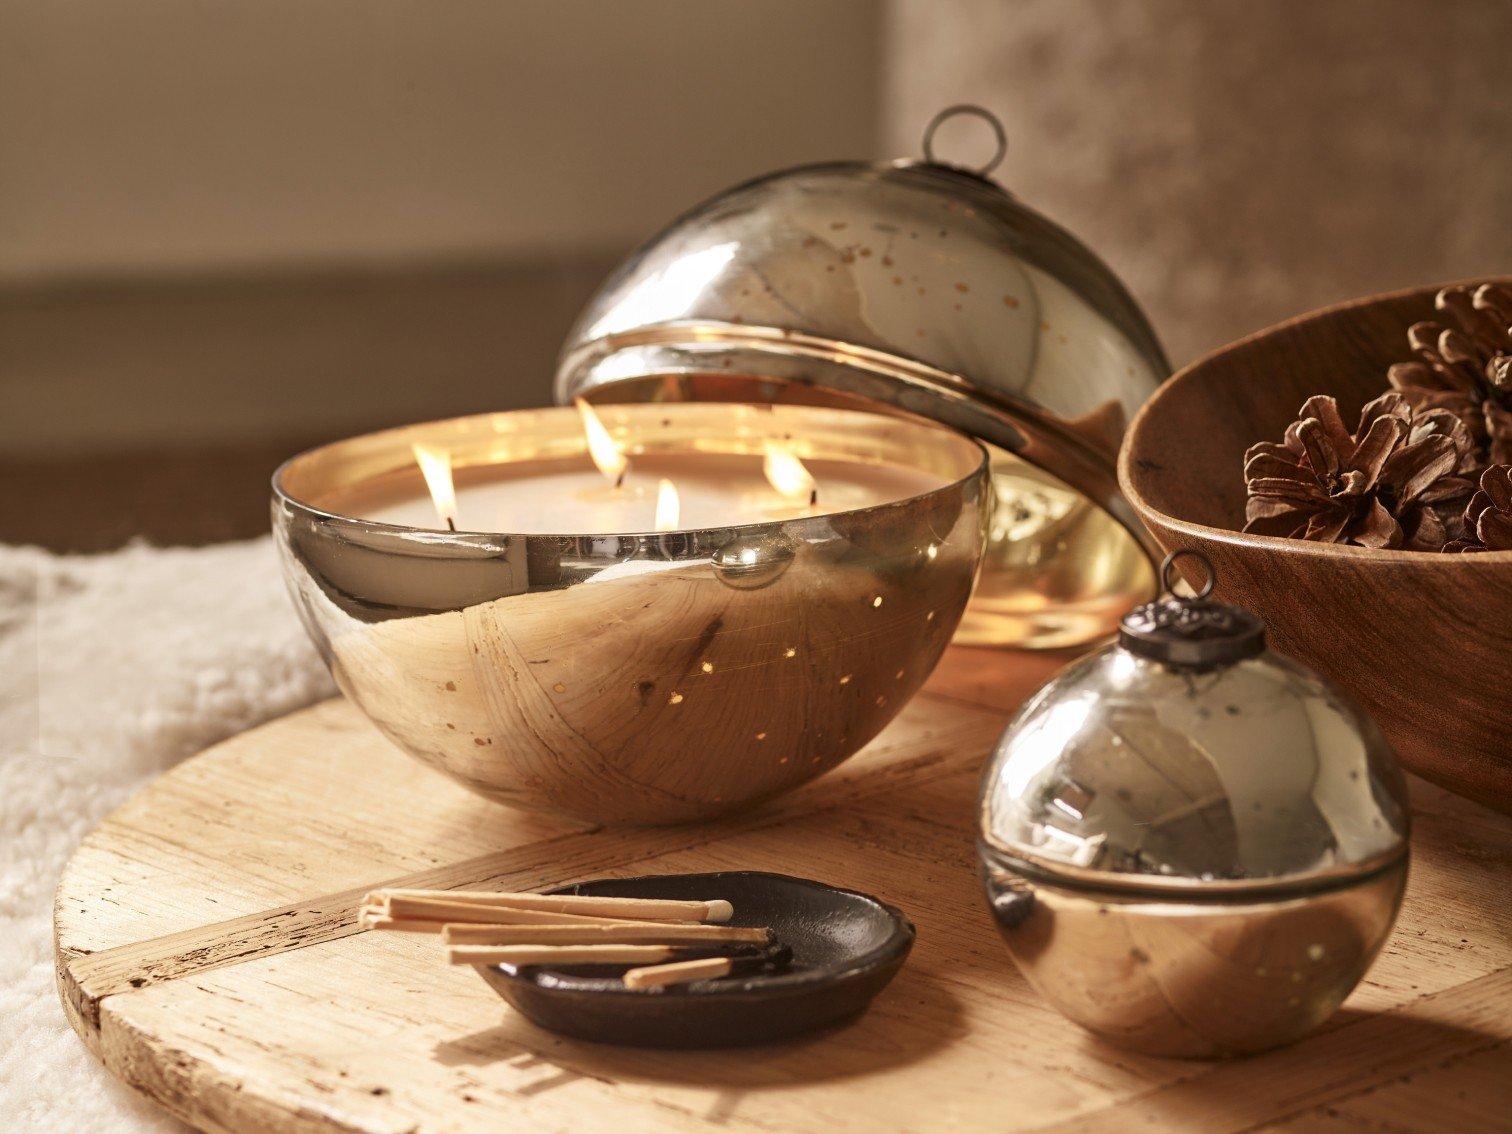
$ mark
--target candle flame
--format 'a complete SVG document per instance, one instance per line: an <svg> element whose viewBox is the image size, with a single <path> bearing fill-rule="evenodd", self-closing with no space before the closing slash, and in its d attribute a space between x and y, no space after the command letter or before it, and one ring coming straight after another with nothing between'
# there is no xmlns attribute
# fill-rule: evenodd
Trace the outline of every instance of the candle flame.
<svg viewBox="0 0 1512 1134"><path fill-rule="evenodd" d="M766 479L779 494L792 499L811 498L817 487L816 481L803 463L787 446L769 439L765 444L763 468Z"/></svg>
<svg viewBox="0 0 1512 1134"><path fill-rule="evenodd" d="M611 436L594 410L583 398L576 398L575 403L581 417L589 455L600 472L617 487L622 480L628 466L628 459Z"/></svg>
<svg viewBox="0 0 1512 1134"><path fill-rule="evenodd" d="M439 519L444 526L456 531L457 505L453 476L451 455L449 450L412 443L412 451L420 469Z"/></svg>
<svg viewBox="0 0 1512 1134"><path fill-rule="evenodd" d="M656 531L661 532L676 530L680 522L680 500L678 492L672 481L662 478L659 483L654 525Z"/></svg>

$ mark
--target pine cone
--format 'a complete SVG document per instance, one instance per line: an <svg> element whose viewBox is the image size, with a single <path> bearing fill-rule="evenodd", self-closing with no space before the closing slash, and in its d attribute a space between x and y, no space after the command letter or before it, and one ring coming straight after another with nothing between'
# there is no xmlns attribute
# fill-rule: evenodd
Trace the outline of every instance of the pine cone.
<svg viewBox="0 0 1512 1134"><path fill-rule="evenodd" d="M1407 336L1420 361L1396 364L1387 371L1391 385L1419 410L1442 409L1456 414L1466 423L1481 453L1481 465L1512 463L1512 287L1488 283L1473 287L1465 286L1446 288L1439 292L1434 305L1454 326L1426 320L1412 325Z"/></svg>
<svg viewBox="0 0 1512 1134"><path fill-rule="evenodd" d="M1481 475L1479 487L1466 506L1463 519L1463 536L1448 543L1443 549L1448 552L1512 551L1512 465L1500 464L1487 468Z"/></svg>
<svg viewBox="0 0 1512 1134"><path fill-rule="evenodd" d="M1245 532L1381 548L1407 548L1438 551L1458 530L1463 503L1475 487L1465 475L1476 463L1476 449L1466 426L1452 413L1436 409L1417 413L1399 393L1386 393L1365 406L1354 434L1345 427L1334 398L1316 395L1304 404L1298 420L1288 427L1282 444L1259 442L1246 452L1244 469L1248 492Z"/></svg>

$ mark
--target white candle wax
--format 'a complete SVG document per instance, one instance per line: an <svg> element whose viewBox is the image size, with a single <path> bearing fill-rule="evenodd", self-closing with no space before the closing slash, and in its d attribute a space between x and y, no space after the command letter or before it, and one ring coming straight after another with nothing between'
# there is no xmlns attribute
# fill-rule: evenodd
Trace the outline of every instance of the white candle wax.
<svg viewBox="0 0 1512 1134"><path fill-rule="evenodd" d="M528 534L609 534L654 531L658 484L663 478L675 484L681 505L676 530L723 527L851 510L909 498L942 486L943 477L912 468L816 458L803 461L818 487L813 505L807 494L797 498L778 493L765 479L761 456L692 453L633 456L623 484L616 489L586 458L512 463L455 469L458 530ZM444 528L416 470L372 480L334 494L320 503L327 510L368 520L427 529Z"/></svg>

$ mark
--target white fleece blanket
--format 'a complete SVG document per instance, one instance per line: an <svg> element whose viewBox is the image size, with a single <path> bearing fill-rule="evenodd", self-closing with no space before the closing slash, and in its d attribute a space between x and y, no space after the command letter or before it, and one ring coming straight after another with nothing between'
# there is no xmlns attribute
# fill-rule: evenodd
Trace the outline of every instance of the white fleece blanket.
<svg viewBox="0 0 1512 1134"><path fill-rule="evenodd" d="M83 835L143 783L206 745L333 692L329 679L303 634L281 582L269 539L190 550L135 547L104 556L57 557L29 548L0 548L0 1129L11 1132L71 1130L102 1134L183 1129L105 1073L67 1024L55 992L51 937L51 900L59 872Z"/></svg>

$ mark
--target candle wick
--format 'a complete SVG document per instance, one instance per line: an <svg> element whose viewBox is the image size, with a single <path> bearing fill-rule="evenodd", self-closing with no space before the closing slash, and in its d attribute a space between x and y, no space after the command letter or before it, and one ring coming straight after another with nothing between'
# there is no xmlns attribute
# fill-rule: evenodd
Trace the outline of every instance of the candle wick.
<svg viewBox="0 0 1512 1134"><path fill-rule="evenodd" d="M623 469L618 473L613 486L615 490L619 490L622 486L626 475L627 469Z"/></svg>
<svg viewBox="0 0 1512 1134"><path fill-rule="evenodd" d="M817 488L811 490L809 501L809 506L812 507L817 506L818 494Z"/></svg>
<svg viewBox="0 0 1512 1134"><path fill-rule="evenodd" d="M446 521L449 531L456 532L457 528L455 520L451 517L447 516Z"/></svg>

